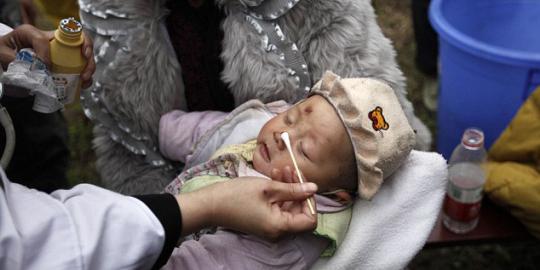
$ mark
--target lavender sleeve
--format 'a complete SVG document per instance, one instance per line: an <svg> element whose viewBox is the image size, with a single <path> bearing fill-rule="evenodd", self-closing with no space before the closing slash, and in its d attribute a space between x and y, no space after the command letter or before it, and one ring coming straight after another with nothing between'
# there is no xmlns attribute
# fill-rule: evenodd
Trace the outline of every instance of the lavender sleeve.
<svg viewBox="0 0 540 270"><path fill-rule="evenodd" d="M159 145L161 153L167 158L185 163L186 162L186 158L190 153L193 146L202 135L208 130L223 120L228 113L224 112L216 111L190 112L186 112L178 110L174 110L162 116L160 120L159 129Z"/></svg>
<svg viewBox="0 0 540 270"><path fill-rule="evenodd" d="M248 235L224 230L219 230L215 234L202 236L198 241L191 240L183 242L180 247L175 249L168 262L163 269L255 269L309 269L319 257L328 244L327 240L316 236L311 233L305 233L287 237L276 242L270 242L252 235Z"/></svg>

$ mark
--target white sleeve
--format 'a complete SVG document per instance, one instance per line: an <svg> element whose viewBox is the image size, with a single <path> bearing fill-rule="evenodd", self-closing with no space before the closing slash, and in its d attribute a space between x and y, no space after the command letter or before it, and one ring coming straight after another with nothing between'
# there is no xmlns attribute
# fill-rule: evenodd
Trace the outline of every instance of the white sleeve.
<svg viewBox="0 0 540 270"><path fill-rule="evenodd" d="M165 238L165 232L159 220L143 202L135 198L121 195L92 185L81 184L69 190L59 190L49 195L9 181L0 168L1 179L0 186L0 269L151 269L163 249Z"/></svg>

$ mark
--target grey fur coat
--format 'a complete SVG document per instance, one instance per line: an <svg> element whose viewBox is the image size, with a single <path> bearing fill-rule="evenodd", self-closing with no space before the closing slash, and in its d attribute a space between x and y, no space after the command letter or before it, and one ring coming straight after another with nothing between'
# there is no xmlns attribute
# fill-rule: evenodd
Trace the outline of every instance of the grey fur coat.
<svg viewBox="0 0 540 270"><path fill-rule="evenodd" d="M161 115L173 109L185 109L184 89L181 74L181 64L174 55L163 20L167 13L164 0L79 0L83 25L94 40L97 68L94 78L95 82L92 90L110 116L122 130L126 130L133 138L140 138L146 149L156 149L159 120ZM405 79L396 62L394 49L377 24L374 11L369 0L301 0L291 9L276 20L287 37L295 43L306 61L312 83L316 82L327 69L343 77L374 77L389 83L395 91L413 128L417 131L417 149L428 149L431 142L431 136L425 125L415 116L412 105L406 98ZM223 22L224 35L222 57L225 67L222 73L222 80L227 83L238 105L250 99L257 98L265 102L282 99L293 103L304 96L296 90L296 83L287 66L278 55L265 50L262 36L245 20L244 7L258 5L263 0L216 0L216 4L225 10L227 15ZM149 164L146 151L134 151L120 138L98 119L95 126L93 143L97 157L97 167L105 187L126 194L137 194L159 192L174 178L176 171Z"/></svg>

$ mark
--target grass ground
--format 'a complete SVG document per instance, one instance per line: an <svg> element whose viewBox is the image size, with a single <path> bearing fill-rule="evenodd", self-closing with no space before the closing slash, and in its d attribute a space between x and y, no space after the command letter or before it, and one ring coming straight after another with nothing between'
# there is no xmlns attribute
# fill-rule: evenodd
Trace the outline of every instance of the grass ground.
<svg viewBox="0 0 540 270"><path fill-rule="evenodd" d="M69 183L72 185L83 182L87 183L100 184L99 176L95 168L95 155L92 149L91 141L93 136L92 131L93 126L90 120L84 116L80 103L74 103L64 111L68 123L69 137L70 161L67 174Z"/></svg>
<svg viewBox="0 0 540 270"><path fill-rule="evenodd" d="M439 270L454 269L540 269L540 243L536 241L524 242L500 243L474 246L464 246L445 248L435 248L422 250L409 265L408 269L435 269ZM422 86L424 82L423 76L416 68L413 61L415 49L414 34L412 28L410 5L410 0L399 1L395 0L372 0L376 10L380 26L387 37L391 39L398 53L398 62L406 77L410 100L414 104L416 113L431 130L435 139L436 133L436 114L427 110L422 101ZM100 180L95 168L95 157L91 148L92 124L84 117L80 107L76 105L66 110L66 116L69 122L71 161L68 177L71 183L87 182L99 184Z"/></svg>

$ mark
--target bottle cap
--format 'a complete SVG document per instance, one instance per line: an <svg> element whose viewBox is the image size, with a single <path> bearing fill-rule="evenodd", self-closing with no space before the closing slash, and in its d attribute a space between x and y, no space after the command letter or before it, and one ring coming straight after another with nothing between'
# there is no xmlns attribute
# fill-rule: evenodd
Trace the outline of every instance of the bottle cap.
<svg viewBox="0 0 540 270"><path fill-rule="evenodd" d="M60 21L58 28L54 33L55 39L56 40L61 43L68 46L80 46L84 41L83 28L82 24L73 17L69 17L61 20Z"/></svg>
<svg viewBox="0 0 540 270"><path fill-rule="evenodd" d="M483 131L478 128L467 128L463 134L462 139L462 143L466 148L471 149L477 149L483 146L484 140L484 135Z"/></svg>
<svg viewBox="0 0 540 270"><path fill-rule="evenodd" d="M74 34L77 35L82 32L82 27L81 23L77 21L74 17L70 17L68 18L62 19L60 22L60 28L65 34L72 35Z"/></svg>

